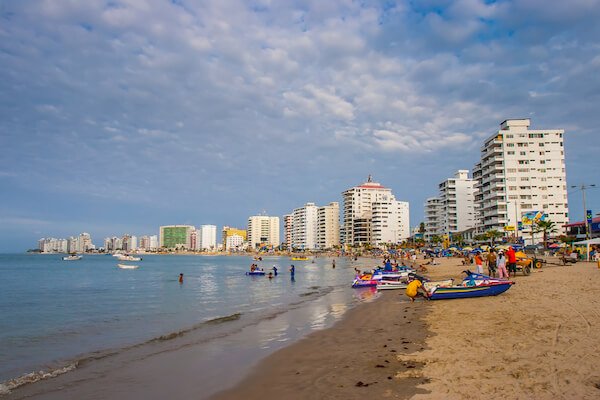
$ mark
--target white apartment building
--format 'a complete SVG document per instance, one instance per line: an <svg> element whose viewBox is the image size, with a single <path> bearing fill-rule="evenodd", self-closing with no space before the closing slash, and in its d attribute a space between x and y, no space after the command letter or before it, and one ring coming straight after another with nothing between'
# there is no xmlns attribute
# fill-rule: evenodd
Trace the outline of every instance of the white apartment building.
<svg viewBox="0 0 600 400"><path fill-rule="evenodd" d="M225 250L228 251L234 251L241 250L244 242L244 238L240 235L234 234L227 236L225 244Z"/></svg>
<svg viewBox="0 0 600 400"><path fill-rule="evenodd" d="M198 231L198 249L204 251L210 251L216 249L216 235L217 227L214 225L201 225Z"/></svg>
<svg viewBox="0 0 600 400"><path fill-rule="evenodd" d="M280 224L279 217L261 216L252 216L248 218L247 237L248 244L252 249L256 249L259 246L264 245L276 247L280 245Z"/></svg>
<svg viewBox="0 0 600 400"><path fill-rule="evenodd" d="M340 237L339 206L339 202L332 202L327 205L318 208L317 213L317 249L330 249L340 245Z"/></svg>
<svg viewBox="0 0 600 400"><path fill-rule="evenodd" d="M305 250L312 250L317 248L317 215L318 207L313 203L306 203L304 206L294 209L292 216L292 249Z"/></svg>
<svg viewBox="0 0 600 400"><path fill-rule="evenodd" d="M410 232L404 228L409 226L408 214L401 210L405 207L408 208L408 203L401 205L397 202L391 190L372 180L370 175L367 181L359 186L348 189L342 193L344 204L343 209L343 243L349 245L368 243L376 245L383 242L377 242L385 239L385 243L395 237L410 237ZM401 217L393 218L389 213L398 213ZM376 220L373 220L373 205L375 205Z"/></svg>
<svg viewBox="0 0 600 400"><path fill-rule="evenodd" d="M61 253L68 253L68 241L65 239L47 238L43 238L38 241L38 247L41 253L52 253L56 252Z"/></svg>
<svg viewBox="0 0 600 400"><path fill-rule="evenodd" d="M560 228L568 222L567 188L563 140L564 130L551 129L537 130L529 130L530 119L510 119L502 122L499 130L487 139L481 149L481 161L474 167L473 176L477 181L475 198L476 208L480 215L480 231L484 232L493 229L504 231L511 235L525 214L536 212L542 212ZM519 234L531 242L530 227L524 226L525 231ZM537 236L533 242L540 241Z"/></svg>
<svg viewBox="0 0 600 400"><path fill-rule="evenodd" d="M475 181L468 176L468 170L458 170L453 177L442 181L438 186L439 193L438 197L427 199L425 206L425 215L426 239L430 239L434 235L442 236L460 232L475 227L476 223L475 204L474 206L475 194Z"/></svg>
<svg viewBox="0 0 600 400"><path fill-rule="evenodd" d="M139 249L144 250L156 250L158 247L158 236L156 235L149 236L145 235L146 236L141 236L139 242Z"/></svg>
<svg viewBox="0 0 600 400"><path fill-rule="evenodd" d="M283 216L283 226L284 238L283 236L285 246L289 250L291 250L292 246L292 240L293 220L293 216L292 214L288 214Z"/></svg>
<svg viewBox="0 0 600 400"><path fill-rule="evenodd" d="M130 235L124 235L122 239L122 250L126 251L127 252L135 251L138 249L137 238L136 236Z"/></svg>
<svg viewBox="0 0 600 400"><path fill-rule="evenodd" d="M398 243L410 237L409 214L409 203L395 200L392 195L392 198L372 203L372 210L371 227L372 233L371 242L377 245Z"/></svg>

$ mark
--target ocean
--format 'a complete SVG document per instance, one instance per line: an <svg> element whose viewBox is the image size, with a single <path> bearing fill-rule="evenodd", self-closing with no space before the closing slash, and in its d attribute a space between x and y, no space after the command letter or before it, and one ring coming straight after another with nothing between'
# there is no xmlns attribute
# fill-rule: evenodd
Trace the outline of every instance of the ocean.
<svg viewBox="0 0 600 400"><path fill-rule="evenodd" d="M84 255L80 261L62 261L62 255L24 254L0 254L0 382L6 382L36 371L62 371L130 352L135 349L136 357L147 357L157 351L157 342L178 341L177 347L200 344L209 349L202 357L208 364L222 363L224 367L236 369L241 377L243 369L265 355L315 330L331 326L352 306L375 296L373 290L352 290L350 286L354 273L354 266L349 259L336 258L336 268L332 268L332 258L317 258L306 261L293 261L286 257L265 257L261 262L245 256L143 255L137 270L123 270L116 267L117 260L109 255ZM277 266L279 275L273 279L245 276L252 262L257 262L266 272ZM245 355L228 366L224 356L228 349ZM293 280L288 269L292 263L297 267ZM221 389L224 384L214 381L213 391ZM160 352L171 351L169 347L161 344ZM183 283L178 282L179 273L185 274Z"/></svg>

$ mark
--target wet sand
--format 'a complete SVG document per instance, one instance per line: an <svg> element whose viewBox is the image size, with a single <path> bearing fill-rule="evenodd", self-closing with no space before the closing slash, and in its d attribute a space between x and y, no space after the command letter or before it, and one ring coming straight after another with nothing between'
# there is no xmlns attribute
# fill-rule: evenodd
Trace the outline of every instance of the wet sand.
<svg viewBox="0 0 600 400"><path fill-rule="evenodd" d="M316 332L289 347L280 350L258 364L242 383L232 389L214 396L213 400L246 399L353 399L374 398L405 399L425 391L416 387L428 380L415 372L421 367L419 362L403 360L405 356L423 350L426 328L422 319L430 304L422 302L413 304L408 302L403 290L384 291L376 301L361 305L348 312L344 319L331 328Z"/></svg>

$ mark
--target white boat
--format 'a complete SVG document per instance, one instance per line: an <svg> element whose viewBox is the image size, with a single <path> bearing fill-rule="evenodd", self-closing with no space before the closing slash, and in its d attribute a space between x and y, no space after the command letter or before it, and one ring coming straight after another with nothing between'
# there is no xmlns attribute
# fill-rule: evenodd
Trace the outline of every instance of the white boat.
<svg viewBox="0 0 600 400"><path fill-rule="evenodd" d="M121 264L120 263L116 265L121 269L136 269L140 267L137 265L135 265Z"/></svg>
<svg viewBox="0 0 600 400"><path fill-rule="evenodd" d="M407 287L407 283L400 281L388 281L382 280L377 283L377 290L387 290L400 289L404 289Z"/></svg>
<svg viewBox="0 0 600 400"><path fill-rule="evenodd" d="M129 255L120 255L116 257L118 258L117 259L121 261L140 261L142 260L141 257L136 257Z"/></svg>
<svg viewBox="0 0 600 400"><path fill-rule="evenodd" d="M74 261L79 260L83 257L79 255L68 255L70 256L66 256L62 257L62 260L67 261Z"/></svg>

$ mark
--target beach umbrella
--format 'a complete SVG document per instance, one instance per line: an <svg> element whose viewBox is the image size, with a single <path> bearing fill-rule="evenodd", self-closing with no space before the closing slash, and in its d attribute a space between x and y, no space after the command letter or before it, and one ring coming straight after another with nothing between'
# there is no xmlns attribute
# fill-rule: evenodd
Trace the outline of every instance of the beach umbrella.
<svg viewBox="0 0 600 400"><path fill-rule="evenodd" d="M471 247L466 246L468 247L463 247L463 249L461 250L469 251L473 250L473 248Z"/></svg>
<svg viewBox="0 0 600 400"><path fill-rule="evenodd" d="M555 244L550 244L548 247L552 249L559 248L560 246L559 244L553 243Z"/></svg>

